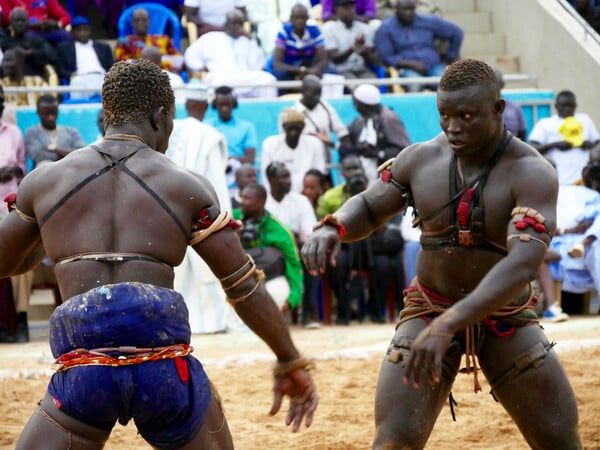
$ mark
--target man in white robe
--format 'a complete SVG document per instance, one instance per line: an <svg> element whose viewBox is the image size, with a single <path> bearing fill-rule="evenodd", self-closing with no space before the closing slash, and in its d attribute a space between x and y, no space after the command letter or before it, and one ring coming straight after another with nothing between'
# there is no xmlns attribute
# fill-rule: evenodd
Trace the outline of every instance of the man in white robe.
<svg viewBox="0 0 600 450"><path fill-rule="evenodd" d="M215 190L219 200L221 210L231 210L231 203L225 175L228 158L227 146L224 136L211 126L202 122L208 103L208 91L206 87L198 84L190 84L185 91L186 98L185 102L188 118L175 120L166 156L179 165L206 177L211 183ZM189 317L192 333L209 333L222 332L232 328L239 328L241 323L230 306L225 300L225 294L219 281L205 263L192 248L188 247L184 261L175 268L174 289L182 294L189 311Z"/></svg>

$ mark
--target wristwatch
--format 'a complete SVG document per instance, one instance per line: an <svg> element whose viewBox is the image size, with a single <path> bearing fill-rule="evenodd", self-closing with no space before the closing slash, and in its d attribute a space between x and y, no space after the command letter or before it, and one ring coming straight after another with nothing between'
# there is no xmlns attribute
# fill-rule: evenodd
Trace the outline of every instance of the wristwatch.
<svg viewBox="0 0 600 450"><path fill-rule="evenodd" d="M301 66L299 67L300 73L305 73L307 70L308 69L304 66Z"/></svg>

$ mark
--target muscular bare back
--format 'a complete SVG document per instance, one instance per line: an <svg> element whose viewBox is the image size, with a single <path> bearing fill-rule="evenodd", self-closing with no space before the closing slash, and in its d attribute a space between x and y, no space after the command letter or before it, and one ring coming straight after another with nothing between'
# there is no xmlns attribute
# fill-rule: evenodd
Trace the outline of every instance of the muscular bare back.
<svg viewBox="0 0 600 450"><path fill-rule="evenodd" d="M171 210L174 217L138 182L119 168L114 167L85 184L51 215L41 227L41 237L48 256L55 261L83 253L112 252L146 255L172 267L180 263L187 246L192 224L202 208L218 204L212 188L206 180L175 165L162 154L137 141L125 140L107 140L97 146L101 151L118 159L131 155L124 163L125 167L142 180ZM84 180L110 164L110 160L90 146L73 153L59 162L36 169L23 183L19 191L17 204L21 211L36 218L38 222L76 186ZM63 294L66 298L104 284L134 279L166 287L172 287L173 272L169 267L154 262L134 260L118 264L83 260L57 265L56 273Z"/></svg>

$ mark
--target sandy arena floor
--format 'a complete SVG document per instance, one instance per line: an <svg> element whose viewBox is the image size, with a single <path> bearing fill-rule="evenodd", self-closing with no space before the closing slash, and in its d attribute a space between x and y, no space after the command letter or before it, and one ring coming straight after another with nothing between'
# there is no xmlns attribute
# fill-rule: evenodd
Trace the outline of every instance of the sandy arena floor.
<svg viewBox="0 0 600 450"><path fill-rule="evenodd" d="M352 325L348 327L330 326L315 331L292 327L293 338L301 351L317 360L317 369L314 375L320 395L320 405L312 427L296 434L289 432L284 423L284 411L273 417L269 416L272 382L268 371L274 359L265 345L250 332L215 335L195 335L192 342L195 348L194 354L202 360L208 373L222 396L236 448L244 450L297 449L329 449L342 450L370 448L373 434L373 398L381 359L393 332L393 325ZM0 449L13 449L23 427L45 390L51 371L51 357L47 341L47 329L44 323L32 324L32 343L0 345L0 430ZM484 390L477 395L472 392L472 377L459 374L453 393L458 402L457 422L452 422L448 406L443 410L426 449L523 449L528 447L506 413L489 395L489 388L483 383ZM556 324L543 324L550 339L557 342L556 349L566 369L578 399L581 435L586 449L600 449L600 316L587 316ZM116 426L105 448L113 450L144 449L150 448L136 433L135 426L131 423L126 427Z"/></svg>

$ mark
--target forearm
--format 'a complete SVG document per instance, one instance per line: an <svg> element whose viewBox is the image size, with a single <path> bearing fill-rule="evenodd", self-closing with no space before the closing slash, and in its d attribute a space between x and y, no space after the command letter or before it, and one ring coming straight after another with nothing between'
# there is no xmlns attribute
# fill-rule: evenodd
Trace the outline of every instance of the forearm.
<svg viewBox="0 0 600 450"><path fill-rule="evenodd" d="M282 313L278 309L275 303L267 293L263 284L247 300L236 304L234 308L236 312L246 325L269 346L280 362L294 360L300 356L299 351L294 346Z"/></svg>
<svg viewBox="0 0 600 450"><path fill-rule="evenodd" d="M437 318L435 322L439 321L447 327L449 332L454 333L463 330L472 325L493 314L513 300L520 294L530 281L536 277L538 265L530 260L515 264L510 257L506 257L493 267L485 276L474 290ZM539 255L540 264L544 255ZM538 249L542 254L546 250ZM540 245L531 242L530 245Z"/></svg>
<svg viewBox="0 0 600 450"><path fill-rule="evenodd" d="M383 220L375 218L363 197L365 194L360 194L351 198L343 204L341 208L336 211L335 215L346 230L342 242L351 242L365 238L374 230L383 224Z"/></svg>

